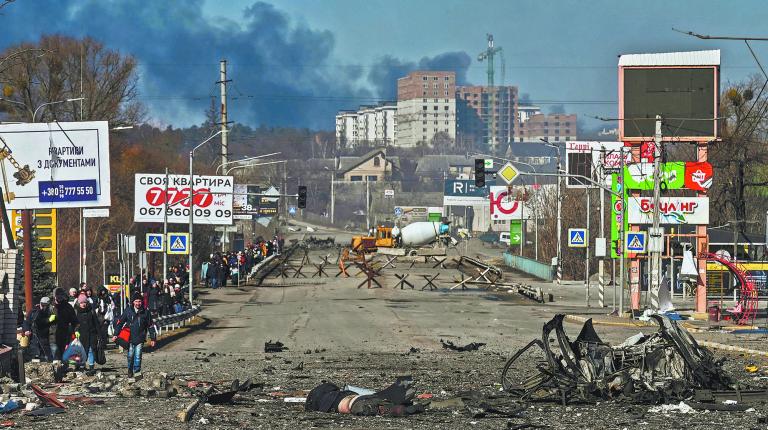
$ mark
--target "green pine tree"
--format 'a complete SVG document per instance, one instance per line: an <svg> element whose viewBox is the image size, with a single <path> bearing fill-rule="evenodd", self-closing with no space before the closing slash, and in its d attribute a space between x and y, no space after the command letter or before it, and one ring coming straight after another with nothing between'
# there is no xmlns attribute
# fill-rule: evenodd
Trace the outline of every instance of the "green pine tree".
<svg viewBox="0 0 768 430"><path fill-rule="evenodd" d="M36 229L32 228L32 284L34 302L38 302L40 298L51 294L56 285L56 277L55 273L51 272L43 252L41 246ZM21 262L20 290L24 293L24 279L25 273L23 256ZM20 255L23 255L23 240L19 249Z"/></svg>

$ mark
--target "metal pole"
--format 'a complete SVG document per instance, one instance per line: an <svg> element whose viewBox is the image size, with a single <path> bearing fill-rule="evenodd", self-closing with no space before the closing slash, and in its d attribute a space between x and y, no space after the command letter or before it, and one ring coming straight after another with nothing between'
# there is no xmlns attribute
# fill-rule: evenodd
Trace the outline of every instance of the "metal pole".
<svg viewBox="0 0 768 430"><path fill-rule="evenodd" d="M193 297L194 268L193 261L193 235L194 213L194 190L193 167L194 150L189 152L189 188L190 192L189 199L189 221L188 230L189 234L188 253L188 263L189 267L188 272L188 280L189 284L188 288L190 305L192 303Z"/></svg>
<svg viewBox="0 0 768 430"><path fill-rule="evenodd" d="M560 287L562 283L562 251L561 244L562 228L561 205L562 196L561 195L562 182L561 169L561 155L559 146L557 146L557 190L557 200L556 204L557 220L557 257L556 276L557 286Z"/></svg>
<svg viewBox="0 0 768 430"><path fill-rule="evenodd" d="M366 175L366 226L366 230L370 231L371 226L370 225L370 193L368 175Z"/></svg>
<svg viewBox="0 0 768 430"><path fill-rule="evenodd" d="M586 188L586 233L584 238L586 242L585 281L585 294L586 306L589 307L590 305L590 282L589 278L590 264L590 244L591 240L590 233L590 214L591 210L590 193L590 188Z"/></svg>
<svg viewBox="0 0 768 430"><path fill-rule="evenodd" d="M83 266L82 262L83 248L83 238L82 234L83 230L83 226L82 207L79 211L79 235L78 252L79 250L78 259L78 270L79 268L78 282L83 282L83 270L82 272Z"/></svg>
<svg viewBox="0 0 768 430"><path fill-rule="evenodd" d="M82 278L82 282L88 283L87 272L87 253L88 255L87 246L87 218L83 216L83 211L81 208L80 213L82 220Z"/></svg>
<svg viewBox="0 0 768 430"><path fill-rule="evenodd" d="M30 315L33 306L32 287L32 278L33 274L32 265L32 232L31 211L27 209L23 211L22 218L23 239L24 277L25 307L26 315ZM10 237L9 242L13 239Z"/></svg>
<svg viewBox="0 0 768 430"><path fill-rule="evenodd" d="M669 243L669 252L670 256L669 263L670 264L669 268L670 294L670 298L673 299L674 297L675 275L674 277L674 248L672 245L671 240ZM671 228L671 234L674 235L675 233L675 228Z"/></svg>
<svg viewBox="0 0 768 430"><path fill-rule="evenodd" d="M521 217L520 221L521 231L521 238L519 252L519 254L522 258L523 254L523 251L525 243L525 223L524 212L525 202L524 199L521 203ZM523 196L525 192L525 190L524 185L523 187Z"/></svg>
<svg viewBox="0 0 768 430"><path fill-rule="evenodd" d="M335 201L335 192L334 188L335 180L335 168L331 173L331 200L330 215L330 219L332 226L334 223Z"/></svg>
<svg viewBox="0 0 768 430"><path fill-rule="evenodd" d="M106 251L102 251L102 286L106 286L107 285L106 276L106 262L105 264L106 256Z"/></svg>
<svg viewBox="0 0 768 430"><path fill-rule="evenodd" d="M649 235L649 242L652 240L660 240L660 238L654 239L654 235L658 235L660 223L660 193L661 183L660 164L661 152L660 148L661 144L661 116L656 114L654 142L654 189L653 200L654 204L653 211L653 233ZM653 249L651 254L650 281L650 289L651 309L655 310L659 310L659 293L661 269L661 251L658 247Z"/></svg>
<svg viewBox="0 0 768 430"><path fill-rule="evenodd" d="M534 230L534 240L535 244L534 246L535 251L534 256L536 261L538 261L538 222L539 224L538 217L538 197L534 201L534 209L533 207L534 214L534 223L535 221Z"/></svg>
<svg viewBox="0 0 768 430"><path fill-rule="evenodd" d="M605 258L604 254L600 258L598 262L598 307L605 307L605 269L604 262ZM600 218L599 222L600 230L600 237L603 243L607 245L607 241L605 239L605 204L604 206L605 198L605 189L600 188L599 196L600 202ZM599 180L605 180L604 166L605 158L605 150L603 147L602 152L601 162L599 166L600 172ZM607 248L603 251L607 252Z"/></svg>
<svg viewBox="0 0 768 430"><path fill-rule="evenodd" d="M227 164L228 152L228 128L227 130L228 123L227 100L227 81L226 72L227 60L220 60L220 81L221 113L221 159L223 165Z"/></svg>
<svg viewBox="0 0 768 430"><path fill-rule="evenodd" d="M163 270L162 279L166 279L168 275L168 271L167 248L169 246L167 242L168 214L168 196L169 176L169 172L167 167L165 170L165 183L164 206L163 235Z"/></svg>
<svg viewBox="0 0 768 430"><path fill-rule="evenodd" d="M621 219L619 227L620 232L617 245L617 252L620 261L619 274L620 279L618 283L614 282L620 286L619 303L619 316L623 316L624 306L624 298L625 280L626 276L625 271L625 254L624 250L625 232L626 200L624 197L627 194L624 186L624 177L625 161L624 150L623 146L620 150L621 161L620 172L617 176L621 201Z"/></svg>

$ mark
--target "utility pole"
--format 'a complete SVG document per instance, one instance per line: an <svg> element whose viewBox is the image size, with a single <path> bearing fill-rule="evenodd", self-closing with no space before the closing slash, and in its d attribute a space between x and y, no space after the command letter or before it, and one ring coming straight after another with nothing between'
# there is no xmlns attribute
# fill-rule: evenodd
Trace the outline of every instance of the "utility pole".
<svg viewBox="0 0 768 430"><path fill-rule="evenodd" d="M605 287L604 266L605 252L607 252L607 246L604 246L603 255L599 258L598 265L598 307L605 307ZM605 227L604 223L605 213L604 203L605 199L605 190L601 187L599 192L600 206L600 218L599 222L600 234L600 239L604 245L606 245L605 235ZM604 146L601 150L601 154L599 168L599 175L598 180L604 180L605 176L604 170L605 156L605 149Z"/></svg>
<svg viewBox="0 0 768 430"><path fill-rule="evenodd" d="M619 237L617 245L617 252L620 261L619 268L619 284L620 288L619 301L619 310L618 315L622 317L624 308L624 290L626 274L625 273L625 239L626 201L624 197L627 194L624 186L624 177L625 161L626 163L623 146L620 151L621 158L620 163L620 172L617 176L618 187L621 200L621 218L619 228ZM614 292L616 287L616 283L614 280Z"/></svg>
<svg viewBox="0 0 768 430"><path fill-rule="evenodd" d="M654 141L654 180L653 209L653 228L649 235L648 244L655 243L660 242L663 235L660 234L660 199L661 177L660 169L661 147L662 134L661 133L661 116L656 114ZM651 246L650 288L651 310L658 310L659 306L659 294L661 270L661 246Z"/></svg>
<svg viewBox="0 0 768 430"><path fill-rule="evenodd" d="M562 280L562 249L561 245L562 228L561 205L561 190L562 186L561 163L561 156L559 148L557 146L557 191L556 195L557 201L556 205L557 219L557 257L556 276L557 286L561 288Z"/></svg>
<svg viewBox="0 0 768 430"><path fill-rule="evenodd" d="M330 213L330 217L331 225L335 224L334 223L335 201L334 187L335 181L335 165L334 163L334 168L332 172L331 173L331 198Z"/></svg>
<svg viewBox="0 0 768 430"><path fill-rule="evenodd" d="M221 107L221 161L222 165L227 164L228 152L228 129L227 94L227 83L231 81L227 79L226 74L227 60L220 60L220 80L216 83L220 83Z"/></svg>
<svg viewBox="0 0 768 430"><path fill-rule="evenodd" d="M228 122L227 99L227 84L230 80L227 79L227 60L220 60L220 80L217 82L220 86L221 108L221 161L222 165L226 165L228 160ZM222 235L222 251L224 251L224 245L228 237L228 231L225 225ZM190 210L192 211L193 206L190 202ZM190 190L192 189L192 185L190 183Z"/></svg>
<svg viewBox="0 0 768 430"><path fill-rule="evenodd" d="M590 229L590 214L591 210L590 193L591 195L589 185L585 190L587 195L586 196L586 233L585 238L586 244L585 277L585 294L586 306L589 307L590 305L590 282L589 278L590 266L590 244L591 240Z"/></svg>
<svg viewBox="0 0 768 430"><path fill-rule="evenodd" d="M162 279L166 279L168 275L167 258L167 253L169 244L167 242L168 210L168 198L169 172L166 166L165 173L165 185L164 202L163 239L164 248L163 251L163 270ZM190 202L190 210L192 210L192 206Z"/></svg>
<svg viewBox="0 0 768 430"><path fill-rule="evenodd" d="M366 175L366 226L368 231L370 231L371 226L370 225L370 191L369 184L368 175Z"/></svg>

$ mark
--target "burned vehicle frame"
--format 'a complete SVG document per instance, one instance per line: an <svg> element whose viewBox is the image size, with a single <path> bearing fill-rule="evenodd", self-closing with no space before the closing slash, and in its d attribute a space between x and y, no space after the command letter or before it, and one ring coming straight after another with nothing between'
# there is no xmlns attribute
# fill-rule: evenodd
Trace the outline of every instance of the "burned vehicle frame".
<svg viewBox="0 0 768 430"><path fill-rule="evenodd" d="M575 341L569 339L563 327L565 315L559 314L543 326L542 338L531 341L508 360L502 372L502 385L504 390L523 401L589 402L614 399L646 403L660 403L691 398L698 389L717 390L734 390L734 380L721 368L722 360L717 361L708 350L700 346L690 334L667 317L656 315L651 317L659 326L658 332L648 335L639 334L629 338L617 347L602 341L595 331L591 319L586 321Z"/></svg>

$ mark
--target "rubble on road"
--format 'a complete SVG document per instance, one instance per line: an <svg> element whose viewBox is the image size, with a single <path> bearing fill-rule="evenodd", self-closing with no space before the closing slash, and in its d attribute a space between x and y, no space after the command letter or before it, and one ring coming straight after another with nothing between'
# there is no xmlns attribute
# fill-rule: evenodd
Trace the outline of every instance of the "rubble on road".
<svg viewBox="0 0 768 430"><path fill-rule="evenodd" d="M460 352L477 351L482 347L486 345L486 343L479 343L473 342L463 346L459 346L455 345L452 341L445 341L440 338L440 342L442 345L443 349L446 349L455 351Z"/></svg>
<svg viewBox="0 0 768 430"><path fill-rule="evenodd" d="M265 342L264 347L264 352L267 353L277 353L282 352L289 349L280 341L273 342L270 340L267 342Z"/></svg>
<svg viewBox="0 0 768 430"><path fill-rule="evenodd" d="M665 403L689 399L699 390L732 390L736 389L734 379L722 369L723 360L716 360L709 350L700 346L687 331L665 316L651 315L652 319L658 323L660 329L652 335L639 334L629 338L622 345L612 346L602 341L595 331L591 319L586 321L575 341L570 340L563 328L564 315L559 314L543 326L542 338L531 342L520 350L506 363L502 375L503 389L524 401L558 401L564 405L569 402L593 402L612 399L649 403ZM763 392L763 400L768 399L768 392ZM536 370L528 370L534 361Z"/></svg>

